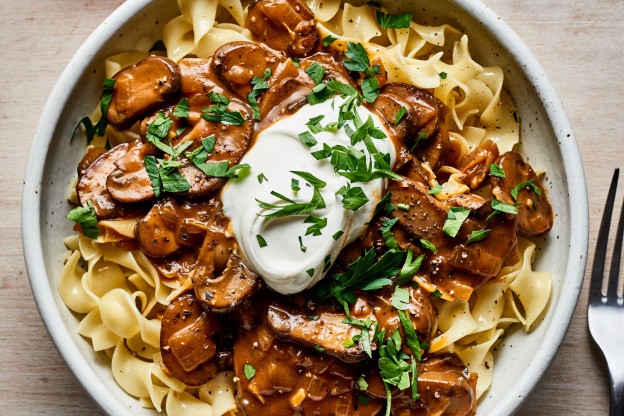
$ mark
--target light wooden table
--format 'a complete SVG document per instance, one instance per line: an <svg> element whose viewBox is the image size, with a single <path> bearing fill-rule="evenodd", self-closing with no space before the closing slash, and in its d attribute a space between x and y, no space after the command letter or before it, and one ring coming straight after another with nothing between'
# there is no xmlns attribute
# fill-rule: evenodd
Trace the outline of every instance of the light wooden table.
<svg viewBox="0 0 624 416"><path fill-rule="evenodd" d="M0 0L0 144L0 239L2 250L0 257L0 415L88 415L100 413L69 372L52 345L35 307L24 266L20 234L20 198L26 159L36 125L46 99L63 68L87 36L122 0ZM590 220L590 254L588 259L591 264L599 220L613 168L624 165L624 57L621 46L624 35L624 1L613 0L486 0L487 4L513 28L534 52L557 89L572 121L582 153L589 192ZM555 361L518 415L606 415L608 411L608 375L599 352L590 339L586 325L586 314L588 282L587 280L570 330Z"/></svg>

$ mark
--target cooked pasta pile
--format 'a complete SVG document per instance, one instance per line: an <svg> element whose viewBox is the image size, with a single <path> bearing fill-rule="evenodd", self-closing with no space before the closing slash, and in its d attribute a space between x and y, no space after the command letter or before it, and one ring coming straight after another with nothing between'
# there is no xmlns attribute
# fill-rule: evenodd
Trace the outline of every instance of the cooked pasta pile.
<svg viewBox="0 0 624 416"><path fill-rule="evenodd" d="M84 315L78 329L82 336L90 338L95 351L103 351L111 358L112 372L121 389L140 400L141 406L164 410L170 416L196 414L236 414L234 375L232 371L222 372L199 388L187 386L166 374L160 366L160 320L164 306L189 287L190 283L162 278L141 250L125 251L114 244L120 237L134 237L134 221L100 221L99 226L107 230L95 241L78 234L64 240L70 251L59 284L60 297L71 311ZM433 27L412 23L409 29L383 29L377 24L374 7L367 5L358 7L335 0L312 0L309 4L317 19L322 36L332 35L338 38L337 47L345 49L348 41L363 43L372 60L379 59L388 72L388 82L403 82L431 90L451 110L445 121L450 135L461 147L461 155L465 155L487 138L497 143L501 153L511 150L519 140L519 127L513 102L503 88L503 70L499 67L483 67L472 59L468 47L468 36L448 25ZM478 372L477 397L482 396L492 382L494 363L492 351L510 325L519 324L529 331L548 304L552 284L550 274L533 271L531 265L536 245L519 237L519 262L500 271L499 275L475 291L469 301L436 299L435 304L438 311L430 352L455 352L466 364L471 372ZM178 0L181 15L168 22L162 31L168 58L176 62L188 55L203 57L211 55L221 46L232 41L251 40L251 34L244 26L247 9L239 0ZM446 165L440 169L449 176L437 198L442 200L471 190L462 181L460 171ZM111 56L106 61L106 75L110 78L118 71L147 57L146 53L132 51ZM138 130L118 131L109 124L105 137L96 138L92 144L103 146L107 136L112 145L138 139ZM76 202L74 190L69 199Z"/></svg>

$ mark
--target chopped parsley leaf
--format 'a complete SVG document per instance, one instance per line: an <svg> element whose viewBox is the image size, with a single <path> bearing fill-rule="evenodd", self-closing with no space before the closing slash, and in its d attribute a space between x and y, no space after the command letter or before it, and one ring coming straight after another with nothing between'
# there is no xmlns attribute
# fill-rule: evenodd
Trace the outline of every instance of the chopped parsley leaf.
<svg viewBox="0 0 624 416"><path fill-rule="evenodd" d="M505 174L504 169L495 164L491 164L490 167L490 175L496 177L504 178L506 177Z"/></svg>
<svg viewBox="0 0 624 416"><path fill-rule="evenodd" d="M256 373L256 369L247 362L246 362L244 366L244 374L247 379L247 380L251 380L254 376Z"/></svg>
<svg viewBox="0 0 624 416"><path fill-rule="evenodd" d="M397 15L387 14L376 9L376 18L379 25L383 28L391 28L395 29L410 28L413 15L409 13L402 15Z"/></svg>
<svg viewBox="0 0 624 416"><path fill-rule="evenodd" d="M469 237L465 243L466 244L477 242L484 240L489 234L490 233L490 229L486 229L482 230L474 230Z"/></svg>
<svg viewBox="0 0 624 416"><path fill-rule="evenodd" d="M66 217L80 225L82 233L85 236L92 239L98 239L98 234L97 219L93 205L90 199L87 199L87 208L80 206L73 209L66 215Z"/></svg>
<svg viewBox="0 0 624 416"><path fill-rule="evenodd" d="M260 247L262 248L267 246L266 240L260 235L259 234L256 236Z"/></svg>
<svg viewBox="0 0 624 416"><path fill-rule="evenodd" d="M468 217L470 213L470 210L465 208L459 207L450 207L448 214L443 227L443 232L450 236L454 238L457 234L461 226Z"/></svg>
<svg viewBox="0 0 624 416"><path fill-rule="evenodd" d="M188 118L189 116L189 109L188 100L187 98L183 98L178 104L175 108L173 115L177 117Z"/></svg>
<svg viewBox="0 0 624 416"><path fill-rule="evenodd" d="M336 232L332 237L333 239L337 241L344 233L344 231L340 230Z"/></svg>
<svg viewBox="0 0 624 416"><path fill-rule="evenodd" d="M397 113L395 120L395 126L398 125L401 120L406 113L407 111L405 107L403 105L400 110Z"/></svg>

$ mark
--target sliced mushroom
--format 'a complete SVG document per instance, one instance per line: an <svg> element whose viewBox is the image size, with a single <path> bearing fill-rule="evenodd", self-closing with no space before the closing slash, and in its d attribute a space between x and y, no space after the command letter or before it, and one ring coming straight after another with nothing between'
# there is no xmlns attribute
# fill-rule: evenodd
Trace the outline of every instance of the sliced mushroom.
<svg viewBox="0 0 624 416"><path fill-rule="evenodd" d="M200 386L218 373L219 368L215 360L218 348L216 336L221 330L221 323L217 317L205 311L192 293L185 293L173 300L166 309L163 315L161 326L160 341L161 353L165 367L172 375L184 383L191 386Z"/></svg>
<svg viewBox="0 0 624 416"><path fill-rule="evenodd" d="M490 169L490 165L493 164L499 155L498 146L491 140L487 140L478 146L463 159L458 169L463 172L463 182L469 185L471 189L478 189L484 181L489 177Z"/></svg>
<svg viewBox="0 0 624 416"><path fill-rule="evenodd" d="M196 295L207 310L222 313L230 312L246 299L257 291L261 286L261 277L249 268L242 260L239 254L236 242L233 237L227 237L224 232L211 229L207 233L197 263L195 273L193 277Z"/></svg>
<svg viewBox="0 0 624 416"><path fill-rule="evenodd" d="M173 98L180 91L180 70L174 62L164 57L153 56L145 59L130 67L123 69L114 76L115 83L112 97L107 110L106 117L108 122L119 129L124 129L128 128L141 118L147 116L157 108Z"/></svg>
<svg viewBox="0 0 624 416"><path fill-rule="evenodd" d="M494 195L500 200L509 204L519 203L517 218L517 226L519 234L526 236L534 236L539 235L551 229L554 221L553 212L546 190L536 174L529 164L524 161L521 155L515 152L507 152L500 156L495 163L505 171L505 178L493 177L491 178ZM519 190L516 200L511 194L512 188L531 180L539 190L540 195L533 191L531 187L526 186Z"/></svg>
<svg viewBox="0 0 624 416"><path fill-rule="evenodd" d="M240 126L217 122L212 122L200 119L191 127L180 136L179 140L174 141L174 145L179 145L192 140L194 144L186 150L191 151L200 146L202 139L211 136L215 136L215 143L213 151L209 155L204 163L228 162L228 168L238 164L250 145L253 134L254 127L251 121L253 114L250 107L234 97L228 107L228 111L239 111L247 121ZM208 176L191 161L183 155L179 160L184 164L178 169L182 175L192 187L180 194L195 198L216 192L226 182L227 178ZM189 101L189 111L201 114L201 108L210 107L205 96L193 96Z"/></svg>
<svg viewBox="0 0 624 416"><path fill-rule="evenodd" d="M324 80L328 80L332 79L342 83L355 85L352 78L351 78L348 70L341 63L346 57L337 54L325 52L318 52L305 58L300 61L300 68L305 71L314 63L317 63L325 69Z"/></svg>
<svg viewBox="0 0 624 416"><path fill-rule="evenodd" d="M268 308L266 318L267 325L278 339L295 342L310 348L317 348L346 362L357 362L366 359L367 355L360 340L356 342L350 347L345 347L343 344L357 335L361 335L361 327L342 322L348 317L342 309L331 307L322 307L311 310L291 305L281 301L273 301ZM367 317L372 315L369 307L369 313ZM370 343L375 345L374 341Z"/></svg>
<svg viewBox="0 0 624 416"><path fill-rule="evenodd" d="M134 142L130 143L126 154L115 162L116 170L110 173L107 178L106 185L108 192L115 200L126 203L139 202L146 201L154 197L154 190L150 179L145 167L144 160L145 156L154 156L159 153L157 148L150 143L143 143L138 139Z"/></svg>
<svg viewBox="0 0 624 416"><path fill-rule="evenodd" d="M163 279L174 279L183 282L190 277L191 272L194 270L197 259L197 253L191 249L182 249L180 252L168 257L160 258L150 258L150 261L159 273Z"/></svg>
<svg viewBox="0 0 624 416"><path fill-rule="evenodd" d="M101 147L89 146L85 155L81 160L78 165L77 169L79 180L85 174L88 167L98 158L107 152L107 149Z"/></svg>
<svg viewBox="0 0 624 416"><path fill-rule="evenodd" d="M477 374L468 372L462 360L454 354L443 354L439 355L430 355L421 362L418 373L418 392L421 398L414 403L410 389L402 390L392 397L391 412L393 416L419 416L426 415L449 416L474 416L476 411L476 388Z"/></svg>
<svg viewBox="0 0 624 416"><path fill-rule="evenodd" d="M357 402L355 385L360 372L357 365L344 363L334 358L294 344L277 340L266 326L258 325L249 331L242 330L234 345L234 369L237 380L237 401L244 414L250 416L296 415L309 416L320 415L373 416L379 413L383 405L383 400L373 398L366 406ZM254 377L247 377L245 369L251 367L255 369Z"/></svg>
<svg viewBox="0 0 624 416"><path fill-rule="evenodd" d="M436 170L442 166L450 150L450 145L449 136L445 126L442 122L438 127L437 131L421 146L416 148L415 153L421 161L428 164L432 170Z"/></svg>
<svg viewBox="0 0 624 416"><path fill-rule="evenodd" d="M114 147L110 150L96 158L85 170L78 183L76 188L78 200L83 207L88 207L87 199L91 201L98 219L109 219L122 216L128 210L127 206L113 199L107 190L106 183L108 175L116 169L115 162L126 154L129 147L129 143L124 143Z"/></svg>
<svg viewBox="0 0 624 416"><path fill-rule="evenodd" d="M284 51L290 56L303 57L311 53L318 43L319 35L314 18L314 15L305 2L301 0L261 0L252 4L249 9L248 16L245 26L263 43L275 50Z"/></svg>
<svg viewBox="0 0 624 416"><path fill-rule="evenodd" d="M275 72L276 67L280 60L277 55L263 47L254 43L253 42L231 42L224 45L215 52L211 68L228 87L241 98L245 100L253 88L251 82L254 77L262 78L268 68Z"/></svg>
<svg viewBox="0 0 624 416"><path fill-rule="evenodd" d="M199 243L209 224L213 222L217 208L214 202L210 201L204 202L195 202L168 198L156 203L144 218L139 221L135 228L135 236L142 250L149 256L159 258L170 256L178 252L182 246L192 246Z"/></svg>

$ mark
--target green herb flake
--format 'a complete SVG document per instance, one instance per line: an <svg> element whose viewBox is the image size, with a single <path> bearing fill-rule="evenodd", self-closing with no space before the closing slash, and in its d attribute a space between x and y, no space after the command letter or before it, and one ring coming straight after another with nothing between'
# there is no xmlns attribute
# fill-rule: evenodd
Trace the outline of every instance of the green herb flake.
<svg viewBox="0 0 624 416"><path fill-rule="evenodd" d="M324 67L322 66L317 62L313 62L305 71L315 83L315 84L319 84L322 82L324 75L326 71Z"/></svg>
<svg viewBox="0 0 624 416"><path fill-rule="evenodd" d="M306 131L298 135L299 138L303 144L310 148L311 147L315 146L317 143L317 141L311 133Z"/></svg>
<svg viewBox="0 0 624 416"><path fill-rule="evenodd" d="M329 35L322 39L323 46L326 47L327 47L332 43L337 40L339 38L332 35Z"/></svg>
<svg viewBox="0 0 624 416"><path fill-rule="evenodd" d="M434 252L437 252L437 248L433 244L428 241L424 239L420 239L420 242L422 246L426 249L428 249Z"/></svg>
<svg viewBox="0 0 624 416"><path fill-rule="evenodd" d="M293 65L297 68L299 68L299 59L296 57L292 57L291 60L292 58Z"/></svg>
<svg viewBox="0 0 624 416"><path fill-rule="evenodd" d="M432 294L437 298L441 298L443 296L442 292L440 292L437 288Z"/></svg>
<svg viewBox="0 0 624 416"><path fill-rule="evenodd" d="M264 91L270 88L270 84L266 81L272 76L272 72L271 68L267 68L262 78L258 77L253 77L251 81L250 81L253 86L252 91L248 95L248 101L253 111L254 116L252 117L256 120L261 120L260 116L258 104L256 98L258 96Z"/></svg>
<svg viewBox="0 0 624 416"><path fill-rule="evenodd" d="M397 286L395 290L392 298L391 305L397 309L402 311L406 309L408 304L410 300L409 289L401 288Z"/></svg>
<svg viewBox="0 0 624 416"><path fill-rule="evenodd" d="M71 210L65 217L80 225L82 233L85 236L92 239L98 239L98 234L97 219L93 205L89 198L87 201L87 208L79 206Z"/></svg>
<svg viewBox="0 0 624 416"><path fill-rule="evenodd" d="M256 373L256 369L247 362L246 362L244 366L244 374L247 379L247 380L251 380L255 375Z"/></svg>
<svg viewBox="0 0 624 416"><path fill-rule="evenodd" d="M399 123L406 113L407 112L406 107L402 106L400 110L397 113L395 120L395 126L399 124Z"/></svg>
<svg viewBox="0 0 624 416"><path fill-rule="evenodd" d="M369 385L368 384L363 374L357 380L357 385L360 390L367 390Z"/></svg>
<svg viewBox="0 0 624 416"><path fill-rule="evenodd" d="M304 318L314 321L318 320L319 318L319 316L304 316Z"/></svg>
<svg viewBox="0 0 624 416"><path fill-rule="evenodd" d="M365 79L362 83L361 87L363 98L366 101L371 103L374 102L379 94L379 89L380 85L376 77L370 77Z"/></svg>
<svg viewBox="0 0 624 416"><path fill-rule="evenodd" d="M336 232L332 237L336 242L344 233L344 231L340 230Z"/></svg>
<svg viewBox="0 0 624 416"><path fill-rule="evenodd" d="M352 338L348 338L348 339L344 341L341 345L345 348L350 348L354 346L355 344Z"/></svg>
<svg viewBox="0 0 624 416"><path fill-rule="evenodd" d="M325 348L320 345L316 344L314 347L315 350L321 352L323 352L327 349Z"/></svg>
<svg viewBox="0 0 624 416"><path fill-rule="evenodd" d="M189 107L188 100L187 98L183 98L178 104L175 108L173 115L177 117L186 118L190 117L189 116Z"/></svg>
<svg viewBox="0 0 624 416"><path fill-rule="evenodd" d="M432 189L428 191L428 194L433 195L439 194L443 189L443 188L440 184L436 184Z"/></svg>
<svg viewBox="0 0 624 416"><path fill-rule="evenodd" d="M351 187L349 183L341 188L335 193L343 197L343 208L350 210L355 211L364 205L369 201L368 197L365 194L361 187Z"/></svg>
<svg viewBox="0 0 624 416"><path fill-rule="evenodd" d="M481 241L485 239L489 234L490 233L490 229L486 229L482 230L476 230L472 231L471 235L470 235L465 244L467 244Z"/></svg>
<svg viewBox="0 0 624 416"><path fill-rule="evenodd" d="M322 234L321 231L326 226L328 221L327 218L320 218L312 215L307 217L304 221L304 223L308 223L313 224L307 228L305 236L312 234L314 236L319 236Z"/></svg>
<svg viewBox="0 0 624 416"><path fill-rule="evenodd" d="M529 187L532 192L538 196L538 197L542 195L540 188L534 183L534 179L531 179L523 182L511 189L511 195L517 202L518 194L523 188Z"/></svg>
<svg viewBox="0 0 624 416"><path fill-rule="evenodd" d="M314 275L315 271L315 269L313 268L309 268L311 269L306 270L307 274L311 277Z"/></svg>
<svg viewBox="0 0 624 416"><path fill-rule="evenodd" d="M446 72L440 72L439 75L441 79L446 79L448 75Z"/></svg>
<svg viewBox="0 0 624 416"><path fill-rule="evenodd" d="M310 173L302 171L292 171L290 172L302 178L311 185L316 188L323 188L326 186L326 182L323 181L319 179Z"/></svg>
<svg viewBox="0 0 624 416"><path fill-rule="evenodd" d="M495 177L504 178L506 177L504 169L495 164L491 164L490 167L490 175Z"/></svg>
<svg viewBox="0 0 624 416"><path fill-rule="evenodd" d="M385 211L385 213L389 214L395 211L395 208L391 201L392 193L388 191L382 198L377 205L374 212L374 216L377 216L381 211Z"/></svg>
<svg viewBox="0 0 624 416"><path fill-rule="evenodd" d="M507 204L501 201L496 198L492 198L491 206L494 211L493 213L489 215L487 219L488 219L500 212L508 213L514 215L518 214L518 209L515 207L520 204L513 205Z"/></svg>
<svg viewBox="0 0 624 416"><path fill-rule="evenodd" d="M256 237L257 237L257 240L260 247L262 248L267 246L267 242L266 241L262 236L258 234Z"/></svg>
<svg viewBox="0 0 624 416"><path fill-rule="evenodd" d="M443 232L450 236L454 238L458 233L461 226L468 217L470 213L470 210L465 208L459 207L451 207L447 215L443 228Z"/></svg>
<svg viewBox="0 0 624 416"><path fill-rule="evenodd" d="M161 195L162 191L162 185L158 171L157 161L154 156L146 156L144 159L144 164L153 188L156 199Z"/></svg>
<svg viewBox="0 0 624 416"><path fill-rule="evenodd" d="M300 248L302 252L306 252L307 248L307 247L303 245L302 238L303 237L299 236L298 239L299 240Z"/></svg>
<svg viewBox="0 0 624 416"><path fill-rule="evenodd" d="M402 15L397 15L387 14L376 9L376 16L378 24L383 28L391 28L395 29L410 28L413 15L409 13Z"/></svg>
<svg viewBox="0 0 624 416"><path fill-rule="evenodd" d="M365 406L367 406L369 403L371 399L371 397L363 395L357 395L357 399L359 403Z"/></svg>
<svg viewBox="0 0 624 416"><path fill-rule="evenodd" d="M365 72L370 66L370 62L368 54L364 46L360 43L348 42L347 47L348 51L344 53L348 60L343 61L343 65L350 71L361 72Z"/></svg>
<svg viewBox="0 0 624 416"><path fill-rule="evenodd" d="M263 174L265 173L262 173L257 176L257 178L259 183L262 184L264 180L268 182L268 178Z"/></svg>
<svg viewBox="0 0 624 416"><path fill-rule="evenodd" d="M296 179L292 178L291 181L291 189L296 192L297 192L301 189L299 186L299 181Z"/></svg>
<svg viewBox="0 0 624 416"><path fill-rule="evenodd" d="M399 203L398 205L397 203L397 208L401 209L402 210L409 211L410 207L409 205L405 204L403 204Z"/></svg>
<svg viewBox="0 0 624 416"><path fill-rule="evenodd" d="M397 285L402 285L410 281L415 276L421 265L424 255L420 255L412 261L413 255L412 249L408 250L405 262L399 274L397 281Z"/></svg>

